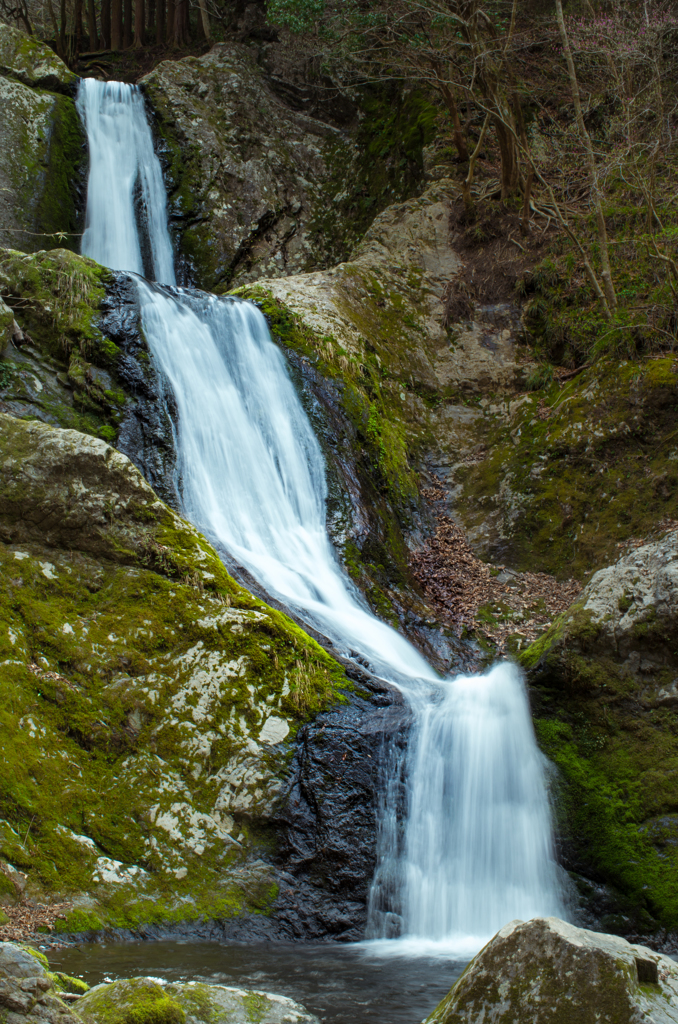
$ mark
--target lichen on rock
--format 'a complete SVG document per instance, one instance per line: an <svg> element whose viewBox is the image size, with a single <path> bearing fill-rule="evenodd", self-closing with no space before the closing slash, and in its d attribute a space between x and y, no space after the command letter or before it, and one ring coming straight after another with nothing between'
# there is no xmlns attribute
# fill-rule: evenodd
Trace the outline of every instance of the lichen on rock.
<svg viewBox="0 0 678 1024"><path fill-rule="evenodd" d="M661 1024L678 1021L678 968L673 960L645 947L630 944L622 938L581 929L556 918L537 918L527 922L514 921L504 926L471 962L450 992L426 1020L425 1024L467 1024L471 1021L482 1021L486 1024L511 1024L528 1020L533 1024L633 1024L648 1020Z"/></svg>

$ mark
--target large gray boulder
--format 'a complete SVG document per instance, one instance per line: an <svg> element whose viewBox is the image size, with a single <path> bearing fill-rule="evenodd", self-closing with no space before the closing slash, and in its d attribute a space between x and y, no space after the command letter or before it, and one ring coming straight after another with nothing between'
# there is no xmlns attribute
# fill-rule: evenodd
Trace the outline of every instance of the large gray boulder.
<svg viewBox="0 0 678 1024"><path fill-rule="evenodd" d="M181 250L191 260L201 286L216 291L263 276L278 276L305 270L309 266L324 264L335 255L330 232L318 230L318 216L326 216L335 194L343 190L343 181L330 176L330 161L350 164L352 149L338 130L286 105L272 91L250 50L244 45L217 43L206 56L163 62L141 81L152 103L166 161L170 217L181 234Z"/></svg>
<svg viewBox="0 0 678 1024"><path fill-rule="evenodd" d="M332 339L359 362L365 362L369 350L376 353L385 372L404 382L410 380L431 393L445 394L454 389L485 391L511 390L521 385L525 369L520 363L514 334L495 310L488 320L478 308L451 332L447 308L449 288L463 269L463 261L450 242L450 209L457 196L457 185L449 179L432 184L421 196L390 206L378 215L348 260L331 269L258 281L256 285L292 310L319 339ZM256 298L256 288L248 293Z"/></svg>
<svg viewBox="0 0 678 1024"><path fill-rule="evenodd" d="M445 998L424 1024L549 1024L666 1024L678 1021L678 963L643 946L633 945L618 936L597 933L578 928L557 918L538 918L527 922L514 921L506 925L474 959Z"/></svg>
<svg viewBox="0 0 678 1024"><path fill-rule="evenodd" d="M39 960L20 946L7 942L0 942L0 1020L5 1024L68 1024L82 1024L56 994L52 978Z"/></svg>
<svg viewBox="0 0 678 1024"><path fill-rule="evenodd" d="M678 669L676 642L678 635L678 531L672 530L659 540L632 548L615 563L596 572L568 612L559 619L540 641L527 651L524 661L527 667L539 666L568 679L575 671L582 675L583 660L592 666L605 659L607 673L641 684L638 695L654 704L667 706L678 701L675 676ZM602 683L589 668L590 684Z"/></svg>
<svg viewBox="0 0 678 1024"><path fill-rule="evenodd" d="M249 1024L253 1021L261 1021L267 1024L319 1024L318 1018L308 1013L303 1006L283 996L264 992L197 983L161 985L152 979L143 977L98 985L78 1001L78 1015L88 1024L124 1024L131 1020L150 1020L164 1024Z"/></svg>

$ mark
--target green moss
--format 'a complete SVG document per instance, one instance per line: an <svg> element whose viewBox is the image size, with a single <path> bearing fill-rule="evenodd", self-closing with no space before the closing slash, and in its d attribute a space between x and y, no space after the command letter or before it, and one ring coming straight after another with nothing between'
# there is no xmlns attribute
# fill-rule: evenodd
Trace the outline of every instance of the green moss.
<svg viewBox="0 0 678 1024"><path fill-rule="evenodd" d="M678 384L673 357L631 362L605 359L561 386L555 383L525 399L507 423L504 416L487 416L483 439L488 455L476 465L458 468L455 481L462 487L456 504L467 528L478 529L492 512L500 526L496 553L491 540L487 553L519 569L532 570L535 565L559 577L584 576L593 569L614 561L622 541L650 535L662 520L678 518L678 471L675 467L678 448Z"/></svg>
<svg viewBox="0 0 678 1024"><path fill-rule="evenodd" d="M80 257L63 248L27 255L11 250L0 250L0 293L13 310L20 327L31 339L12 362L0 358L0 391L14 413L19 416L21 406L26 406L28 416L34 416L37 408L45 421L115 441L128 399L117 375L118 347L99 330L100 307L110 275L108 271L87 258Z"/></svg>
<svg viewBox="0 0 678 1024"><path fill-rule="evenodd" d="M21 943L21 948L37 960L45 970L49 970L49 963L45 954L29 945Z"/></svg>
<svg viewBox="0 0 678 1024"><path fill-rule="evenodd" d="M71 910L63 919L58 919L55 923L55 930L58 934L62 933L71 934L78 934L101 931L104 925L102 919L97 913L81 909Z"/></svg>
<svg viewBox="0 0 678 1024"><path fill-rule="evenodd" d="M38 229L47 235L65 232L64 245L74 251L79 250L81 223L77 204L78 196L76 185L82 176L82 169L85 134L73 100L69 96L58 95L55 100L49 147L48 166L44 189L37 208Z"/></svg>
<svg viewBox="0 0 678 1024"><path fill-rule="evenodd" d="M377 214L393 202L403 201L420 191L424 181L423 150L436 136L440 113L421 89L404 92L399 85L364 87L359 98L362 115L356 132L354 149L347 147L344 141L330 140L324 147L324 157L330 173L323 192L334 201L319 201L307 233L314 253L304 269L308 270L346 260Z"/></svg>
<svg viewBox="0 0 678 1024"><path fill-rule="evenodd" d="M83 1012L86 1020L95 1020L101 1024L185 1024L186 1012L180 1003L161 986L146 978L138 978L115 983L108 988L99 989L93 993L83 1005Z"/></svg>
<svg viewBox="0 0 678 1024"><path fill-rule="evenodd" d="M340 699L348 685L342 670L316 642L282 614L251 596L230 577L214 551L198 533L159 504L140 517L128 501L126 514L147 541L138 548L130 535L126 550L106 547L118 561L51 549L47 556L26 544L17 556L0 544L0 571L8 583L0 595L0 725L6 769L0 779L0 854L28 873L31 892L41 895L95 893L97 902L91 909L76 908L55 926L63 934L230 917L245 913L269 913L278 891L267 872L247 874L247 824L230 822L227 828L243 832L237 845L222 833L213 809L223 786L218 766L250 764L252 744L270 715L287 722L291 741L298 725ZM248 821L257 818L257 805L289 770L288 744L261 748L253 782L243 773ZM96 883L97 858L104 853L137 871L129 883ZM10 419L3 435L5 450L25 428ZM194 672L219 677L218 690L192 682ZM202 730L212 738L194 751L195 724L205 720ZM204 830L203 848L196 851L195 829ZM122 522L117 516L107 528L113 533Z"/></svg>
<svg viewBox="0 0 678 1024"><path fill-rule="evenodd" d="M91 988L86 982L79 978L73 977L57 970L53 976L55 979L55 986L58 991L67 992L78 995L83 995Z"/></svg>

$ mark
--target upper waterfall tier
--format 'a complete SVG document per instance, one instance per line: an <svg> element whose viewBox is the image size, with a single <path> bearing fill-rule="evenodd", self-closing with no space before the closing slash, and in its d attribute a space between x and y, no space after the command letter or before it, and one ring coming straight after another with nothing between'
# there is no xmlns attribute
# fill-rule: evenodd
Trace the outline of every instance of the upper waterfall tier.
<svg viewBox="0 0 678 1024"><path fill-rule="evenodd" d="M173 256L167 225L166 194L160 164L155 153L141 93L138 88L122 83L83 79L78 91L77 109L86 127L89 147L89 170L85 232L82 241L82 253L115 270L130 271L165 284L175 284Z"/></svg>

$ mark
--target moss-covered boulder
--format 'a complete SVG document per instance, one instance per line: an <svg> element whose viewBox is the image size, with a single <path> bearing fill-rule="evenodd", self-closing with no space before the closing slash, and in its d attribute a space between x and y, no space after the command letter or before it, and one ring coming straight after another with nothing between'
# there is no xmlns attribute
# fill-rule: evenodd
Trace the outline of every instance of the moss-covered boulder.
<svg viewBox="0 0 678 1024"><path fill-rule="evenodd" d="M42 249L58 234L75 246L79 220L77 189L84 153L84 135L77 115L73 96L77 79L50 48L7 24L0 23L0 103L3 113L0 123L0 245L20 248L26 251Z"/></svg>
<svg viewBox="0 0 678 1024"><path fill-rule="evenodd" d="M3 23L0 29L0 74L17 80L28 86L37 87L70 94L79 79L54 52L50 47L41 42L35 36L31 37L16 27Z"/></svg>
<svg viewBox="0 0 678 1024"><path fill-rule="evenodd" d="M72 906L57 930L82 933L113 925L134 930L142 923L161 925L268 912L277 893L276 871L262 860L258 831L272 819L289 769L298 725L340 698L344 677L336 663L289 619L242 590L198 531L161 503L132 464L103 441L70 431L3 416L0 428L1 511L0 544L0 726L3 766L0 776L0 860L27 876L23 897L70 900ZM10 883L0 894L11 903L21 896Z"/></svg>
<svg viewBox="0 0 678 1024"><path fill-rule="evenodd" d="M677 614L678 535L674 530L660 540L631 549L612 566L597 572L572 607L535 643L519 656L530 674L537 738L558 770L555 784L557 829L564 863L570 870L587 918L610 931L639 935L678 927L678 815L678 742L675 729L676 679L678 672Z"/></svg>
<svg viewBox="0 0 678 1024"><path fill-rule="evenodd" d="M161 985L151 978L135 978L96 986L77 1003L78 1016L88 1024L251 1024L256 1021L271 1024L319 1024L318 1018L308 1013L301 1005L286 997L265 992L196 983Z"/></svg>
<svg viewBox="0 0 678 1024"><path fill-rule="evenodd" d="M55 977L48 970L44 958L34 955L34 951L9 942L0 942L0 1019L6 1024L81 1024L79 1018L75 1016L58 996L59 989L55 986Z"/></svg>
<svg viewBox="0 0 678 1024"><path fill-rule="evenodd" d="M472 961L446 997L426 1020L425 1024L470 1024L479 1020L486 1024L515 1024L528 1021L533 1024L637 1024L645 1020L663 1024L678 1021L678 967L672 959L614 936L582 930L556 918L536 919L526 922L514 921L504 927Z"/></svg>

